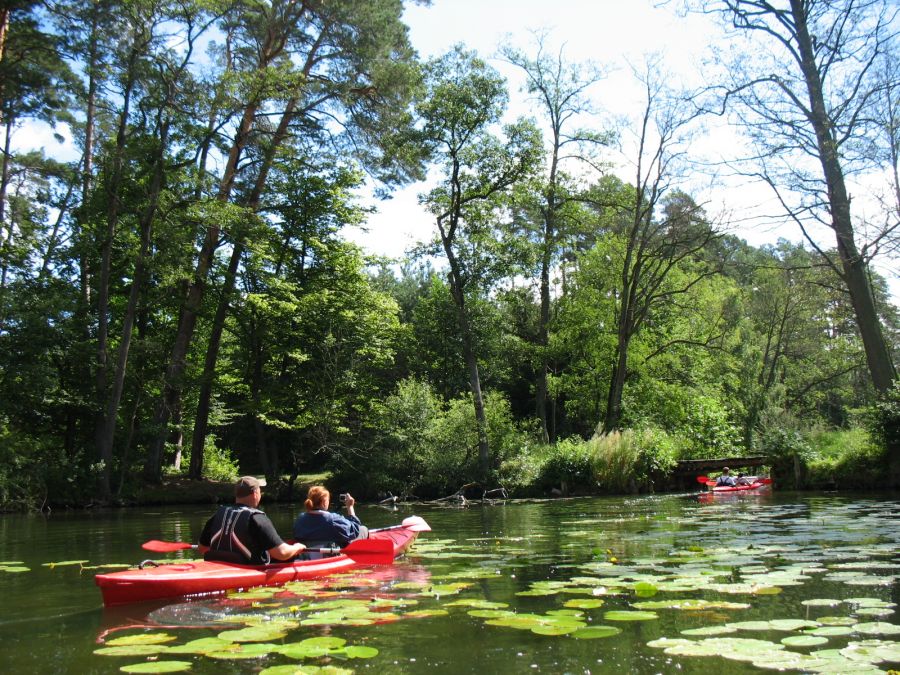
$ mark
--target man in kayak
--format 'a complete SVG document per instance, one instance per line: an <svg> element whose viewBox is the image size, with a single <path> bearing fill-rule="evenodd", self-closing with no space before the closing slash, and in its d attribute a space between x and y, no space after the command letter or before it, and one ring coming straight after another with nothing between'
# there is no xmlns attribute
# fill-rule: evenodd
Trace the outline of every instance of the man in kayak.
<svg viewBox="0 0 900 675"><path fill-rule="evenodd" d="M336 546L343 547L355 540L368 538L368 529L362 525L354 510L355 499L349 493L341 496L341 501L346 513L346 517L336 513L329 512L330 500L330 492L323 486L314 486L309 489L305 505L305 512L299 515L293 525L294 538L306 544L308 548L315 548Z"/></svg>
<svg viewBox="0 0 900 675"><path fill-rule="evenodd" d="M235 505L221 506L206 523L199 539L199 551L204 554L204 559L242 564L268 564L272 559L284 561L293 559L306 548L303 544L287 544L280 537L270 519L258 508L261 498L261 487L266 485L266 480L244 475L235 485Z"/></svg>
<svg viewBox="0 0 900 675"><path fill-rule="evenodd" d="M729 467L724 467L721 475L717 478L716 483L716 487L720 487L724 486L729 487L734 487L736 483L734 477L731 477Z"/></svg>

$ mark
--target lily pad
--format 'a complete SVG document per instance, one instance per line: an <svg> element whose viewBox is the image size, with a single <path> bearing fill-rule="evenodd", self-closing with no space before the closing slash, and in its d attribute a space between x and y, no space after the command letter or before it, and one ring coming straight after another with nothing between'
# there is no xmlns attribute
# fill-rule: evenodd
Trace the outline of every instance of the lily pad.
<svg viewBox="0 0 900 675"><path fill-rule="evenodd" d="M183 645L178 645L167 647L166 654L204 654L216 651L222 651L229 648L234 648L237 646L235 643L214 637L206 637L193 640Z"/></svg>
<svg viewBox="0 0 900 675"><path fill-rule="evenodd" d="M190 669L192 665L189 661L156 661L136 664L121 667L120 670L127 673L163 673L182 672Z"/></svg>
<svg viewBox="0 0 900 675"><path fill-rule="evenodd" d="M79 565L80 566L90 561L86 560L70 560L68 561L64 561L43 563L42 566L52 568L56 567L69 566Z"/></svg>
<svg viewBox="0 0 900 675"><path fill-rule="evenodd" d="M3 566L0 566L0 572L15 573L21 573L31 571L30 567L24 566L7 565Z"/></svg>
<svg viewBox="0 0 900 675"><path fill-rule="evenodd" d="M112 656L144 656L155 655L167 651L167 647L163 645L122 645L120 646L113 646L96 649L93 653L97 655Z"/></svg>
<svg viewBox="0 0 900 675"><path fill-rule="evenodd" d="M155 645L162 644L176 640L176 636L166 633L142 633L140 634L125 636L109 640L106 644L110 646L131 645Z"/></svg>
<svg viewBox="0 0 900 675"><path fill-rule="evenodd" d="M813 629L807 632L811 635L826 637L833 637L849 635L853 633L853 630L848 626L823 626Z"/></svg>
<svg viewBox="0 0 900 675"><path fill-rule="evenodd" d="M577 639L595 639L611 637L621 633L621 629L611 626L596 625L578 629L570 635Z"/></svg>
<svg viewBox="0 0 900 675"><path fill-rule="evenodd" d="M867 623L861 623L855 624L852 628L854 632L870 635L900 635L900 625L893 624L885 622L871 622Z"/></svg>
<svg viewBox="0 0 900 675"><path fill-rule="evenodd" d="M608 621L644 621L658 619L658 614L652 611L630 610L617 610L613 611L609 611L604 614L604 619Z"/></svg>
<svg viewBox="0 0 900 675"><path fill-rule="evenodd" d="M246 642L265 642L283 639L286 635L286 631L281 625L256 625L240 629L224 631L217 636L224 641L241 643Z"/></svg>
<svg viewBox="0 0 900 675"><path fill-rule="evenodd" d="M686 629L681 631L682 635L701 636L723 635L725 634L736 633L738 629L728 625L721 625L717 626L709 626L692 629Z"/></svg>
<svg viewBox="0 0 900 675"><path fill-rule="evenodd" d="M584 599L572 599L564 603L564 606L568 608L587 609L593 609L598 608L604 605L604 600L599 598L586 598Z"/></svg>
<svg viewBox="0 0 900 675"><path fill-rule="evenodd" d="M812 635L795 635L786 637L781 640L781 643L788 646L801 647L811 647L826 644L828 641L827 637Z"/></svg>
<svg viewBox="0 0 900 675"><path fill-rule="evenodd" d="M802 601L801 604L805 606L814 607L832 607L840 605L841 601L836 599L820 598L815 598Z"/></svg>

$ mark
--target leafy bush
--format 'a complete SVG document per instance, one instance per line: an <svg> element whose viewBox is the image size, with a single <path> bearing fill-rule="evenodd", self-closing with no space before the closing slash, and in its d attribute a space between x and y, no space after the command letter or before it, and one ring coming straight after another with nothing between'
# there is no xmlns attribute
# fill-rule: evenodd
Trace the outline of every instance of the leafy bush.
<svg viewBox="0 0 900 675"><path fill-rule="evenodd" d="M553 488L558 488L564 495L573 492L593 492L596 488L596 482L594 474L594 454L592 446L581 439L572 438L560 441L551 447L547 454L539 475L539 483L545 492Z"/></svg>
<svg viewBox="0 0 900 675"><path fill-rule="evenodd" d="M681 440L680 456L685 459L697 459L726 456L733 453L740 443L740 430L731 420L731 414L716 398L709 396L697 396L687 404L683 421L675 430Z"/></svg>
<svg viewBox="0 0 900 675"><path fill-rule="evenodd" d="M895 456L900 452L900 380L895 380L892 388L874 404L869 420L869 427L876 441L886 450Z"/></svg>
<svg viewBox="0 0 900 675"><path fill-rule="evenodd" d="M480 473L477 430L471 396L463 396L444 403L435 393L429 384L411 378L399 383L393 395L387 398L377 415L379 419L371 451L341 456L335 470L336 480L363 495L374 496L375 490L401 495L414 495L422 497L446 496L455 492L466 483L477 482ZM489 391L485 396L485 413L492 474L491 481L500 480L508 474L501 470L507 460L527 453L533 442L533 432L515 423L507 400L501 395Z"/></svg>
<svg viewBox="0 0 900 675"><path fill-rule="evenodd" d="M603 491L615 493L633 493L643 491L653 491L656 482L665 477L675 465L677 460L676 445L673 438L660 429L631 429L620 432L616 431L588 441L592 448L594 476L597 483Z"/></svg>
<svg viewBox="0 0 900 675"><path fill-rule="evenodd" d="M874 443L862 428L848 431L812 432L813 451L807 465L807 486L816 488L869 489L884 487L885 477L885 450Z"/></svg>
<svg viewBox="0 0 900 675"><path fill-rule="evenodd" d="M206 478L216 481L234 481L240 476L240 468L238 462L227 448L221 448L216 445L216 438L211 434L206 437L203 452L203 473Z"/></svg>

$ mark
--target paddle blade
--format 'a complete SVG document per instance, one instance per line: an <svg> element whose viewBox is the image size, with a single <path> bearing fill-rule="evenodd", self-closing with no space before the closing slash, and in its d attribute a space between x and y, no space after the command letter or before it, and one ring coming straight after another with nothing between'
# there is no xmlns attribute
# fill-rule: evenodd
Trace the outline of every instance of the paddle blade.
<svg viewBox="0 0 900 675"><path fill-rule="evenodd" d="M759 483L769 485L773 483L773 479L766 477L764 478L757 478L756 482Z"/></svg>
<svg viewBox="0 0 900 675"><path fill-rule="evenodd" d="M377 565L392 564L394 560L394 546L392 541L387 539L365 539L353 541L341 550L342 553L353 559L356 563L367 565Z"/></svg>
<svg viewBox="0 0 900 675"><path fill-rule="evenodd" d="M195 548L195 545L185 542L171 542L156 540L150 540L142 544L142 548L149 551L162 553Z"/></svg>
<svg viewBox="0 0 900 675"><path fill-rule="evenodd" d="M704 475L701 475L696 478L697 482L702 484L706 484L710 481L708 477Z"/></svg>
<svg viewBox="0 0 900 675"><path fill-rule="evenodd" d="M431 529L427 522L423 518L416 516L410 516L402 521L402 526L416 532L426 532L431 531Z"/></svg>

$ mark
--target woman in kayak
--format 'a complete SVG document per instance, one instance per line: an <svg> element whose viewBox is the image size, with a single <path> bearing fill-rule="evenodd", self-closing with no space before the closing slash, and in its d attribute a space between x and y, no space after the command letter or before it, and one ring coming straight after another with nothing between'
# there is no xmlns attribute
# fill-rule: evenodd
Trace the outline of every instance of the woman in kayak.
<svg viewBox="0 0 900 675"><path fill-rule="evenodd" d="M314 486L309 489L305 505L306 511L298 516L293 525L294 538L303 543L309 548L336 546L342 547L355 540L368 538L368 529L362 525L354 510L355 499L349 494L341 495L341 501L346 513L346 517L336 513L329 512L330 500L330 492L323 486Z"/></svg>

